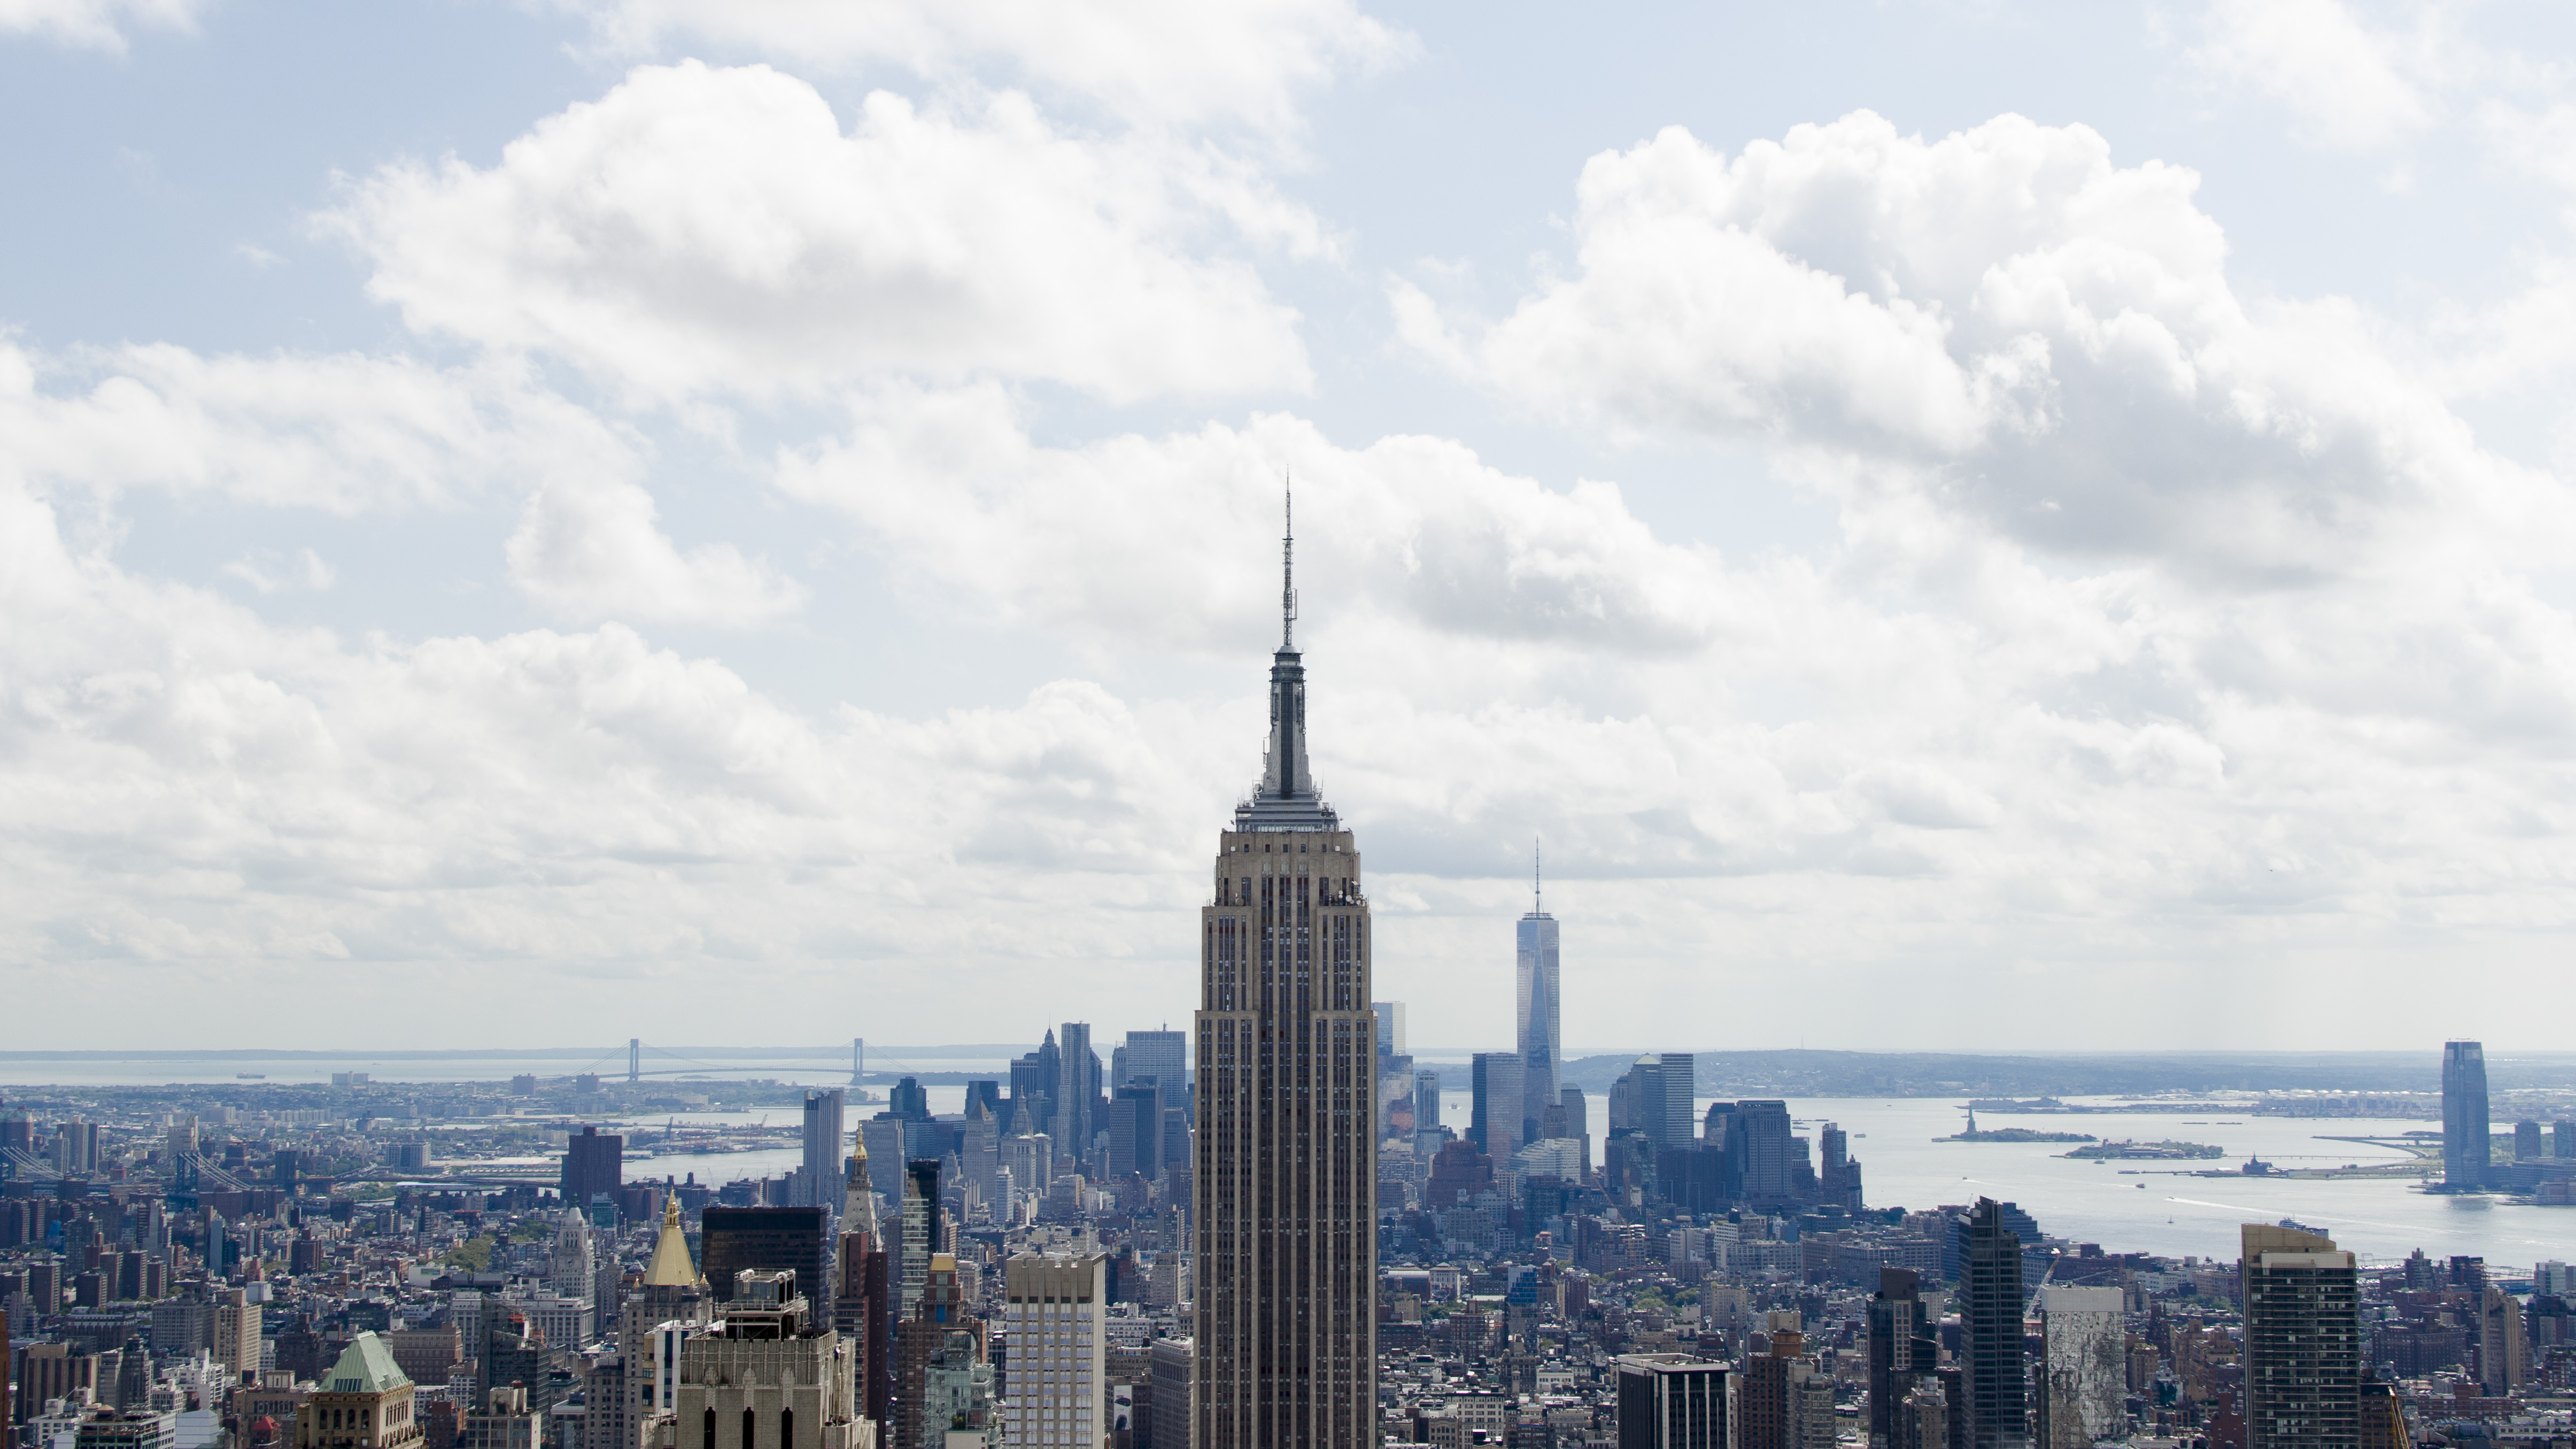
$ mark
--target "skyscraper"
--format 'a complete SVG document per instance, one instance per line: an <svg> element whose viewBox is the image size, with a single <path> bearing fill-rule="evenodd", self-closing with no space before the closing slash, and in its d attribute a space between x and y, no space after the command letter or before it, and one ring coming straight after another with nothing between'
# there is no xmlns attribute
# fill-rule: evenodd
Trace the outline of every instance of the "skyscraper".
<svg viewBox="0 0 2576 1449"><path fill-rule="evenodd" d="M1370 918L1355 841L1317 791L1308 769L1305 678L1294 640L1293 543L1283 541L1283 639L1271 669L1269 729L1263 778L1220 838L1212 903L1201 911L1202 999L1196 1018L1197 1167L1194 1175L1197 1239L1194 1345L1199 1391L1194 1449L1374 1449L1378 1439L1375 1381L1375 1017L1372 1010Z"/></svg>
<svg viewBox="0 0 2576 1449"><path fill-rule="evenodd" d="M586 1211L594 1197L604 1193L614 1203L622 1186L622 1135L600 1134L595 1126L587 1126L569 1139L561 1171L559 1189L566 1204Z"/></svg>
<svg viewBox="0 0 2576 1449"><path fill-rule="evenodd" d="M1561 1105L1558 1070L1561 1063L1559 939L1558 922L1542 910L1534 848L1534 908L1517 922L1516 941L1517 1048L1521 1060L1525 1101L1516 1137L1523 1142L1540 1139L1547 1106Z"/></svg>
<svg viewBox="0 0 2576 1449"><path fill-rule="evenodd" d="M1695 1109L1695 1054L1687 1052L1661 1054L1657 1082L1659 1094L1654 1102L1659 1114L1655 1119L1640 1124L1659 1147L1669 1148L1687 1146L1695 1140L1698 1121Z"/></svg>
<svg viewBox="0 0 2576 1449"><path fill-rule="evenodd" d="M1521 1124L1526 1107L1522 1060L1518 1052L1475 1053L1471 1058L1471 1120L1467 1137L1481 1150L1498 1160L1507 1159L1525 1140Z"/></svg>
<svg viewBox="0 0 2576 1449"><path fill-rule="evenodd" d="M730 1207L710 1205L701 1217L701 1269L712 1298L722 1303L731 1300L737 1274L744 1270L793 1273L796 1285L813 1285L807 1302L828 1301L824 1271L826 1209L818 1207Z"/></svg>
<svg viewBox="0 0 2576 1449"><path fill-rule="evenodd" d="M2485 1186L2490 1160L2492 1123L2482 1045L2474 1041L2452 1041L2445 1044L2443 1068L2443 1132L2445 1184L2453 1190Z"/></svg>
<svg viewBox="0 0 2576 1449"><path fill-rule="evenodd" d="M842 1166L845 1191L835 1263L834 1327L855 1358L859 1414L878 1424L881 1437L891 1437L892 1392L890 1340L895 1318L889 1256L877 1215L869 1168L869 1153L863 1132L854 1135L851 1154Z"/></svg>
<svg viewBox="0 0 2576 1449"><path fill-rule="evenodd" d="M1004 1443L1011 1449L1098 1449L1104 1441L1108 1392L1106 1369L1107 1259L1099 1254L1067 1258L1021 1256L1005 1264L1005 1325L1010 1351Z"/></svg>
<svg viewBox="0 0 2576 1449"><path fill-rule="evenodd" d="M843 1195L841 1169L843 1158L845 1089L839 1088L806 1090L803 1103L802 1160L791 1205L839 1208Z"/></svg>
<svg viewBox="0 0 2576 1449"><path fill-rule="evenodd" d="M1731 1441L1726 1420L1727 1365L1676 1353L1630 1354L1616 1357L1618 1449L1724 1449Z"/></svg>
<svg viewBox="0 0 2576 1449"><path fill-rule="evenodd" d="M1128 1031L1124 1045L1117 1054L1124 1067L1111 1082L1113 1088L1126 1086L1149 1078L1159 1087L1164 1106L1180 1106L1186 1102L1190 1080L1187 1065L1188 1033L1180 1030Z"/></svg>
<svg viewBox="0 0 2576 1449"><path fill-rule="evenodd" d="M1096 1131L1095 1102L1100 1092L1100 1063L1090 1044L1089 1023L1064 1023L1057 1038L1059 1076L1056 1082L1053 1100L1055 1149L1079 1162L1089 1159Z"/></svg>
<svg viewBox="0 0 2576 1449"><path fill-rule="evenodd" d="M1965 1424L1957 1439L1962 1449L2023 1449L2027 1443L2023 1332L2022 1256L2020 1238L2006 1224L2001 1203L1980 1197L1971 1215L1959 1277Z"/></svg>
<svg viewBox="0 0 2576 1449"><path fill-rule="evenodd" d="M2245 1332L2245 1449L2358 1449L2364 1349L2355 1258L2323 1235L2270 1225L2246 1224L2241 1228Z"/></svg>
<svg viewBox="0 0 2576 1449"><path fill-rule="evenodd" d="M1898 1417L1904 1402L1919 1380L1929 1381L1938 1364L1937 1326L1931 1322L1919 1290L1919 1276L1914 1270L1881 1267L1879 1289L1868 1304L1868 1412L1867 1441L1872 1449L1891 1449L1904 1436Z"/></svg>
<svg viewBox="0 0 2576 1449"><path fill-rule="evenodd" d="M939 1177L942 1160L924 1158L906 1162L899 1207L900 1261L890 1265L890 1275L899 1285L899 1296L895 1308L897 1319L911 1319L926 1285L930 1257L945 1250L941 1226Z"/></svg>

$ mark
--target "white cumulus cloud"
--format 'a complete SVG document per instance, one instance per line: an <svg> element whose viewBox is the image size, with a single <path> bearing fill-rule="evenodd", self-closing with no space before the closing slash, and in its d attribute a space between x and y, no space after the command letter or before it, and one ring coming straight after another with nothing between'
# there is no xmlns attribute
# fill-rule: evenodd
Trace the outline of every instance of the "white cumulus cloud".
<svg viewBox="0 0 2576 1449"><path fill-rule="evenodd" d="M807 597L805 588L728 544L707 544L683 551L657 526L658 509L641 485L614 479L578 475L555 479L528 501L518 530L507 543L507 556L513 581L559 611L584 619L690 620L727 625L747 625L797 610Z"/></svg>
<svg viewBox="0 0 2576 1449"><path fill-rule="evenodd" d="M692 63L639 69L605 96L542 121L486 169L459 161L386 167L357 182L321 224L355 243L373 264L369 294L399 307L410 326L503 350L553 353L649 398L794 391L877 371L1055 381L1117 401L1156 395L1305 387L1310 374L1292 310L1271 295L1249 262L1210 242L1314 252L1329 244L1310 218L1243 168L1207 151L1153 141L1088 139L1054 130L1023 97L1001 95L964 120L926 112L888 92L870 94L847 133L811 85L765 67L723 69Z"/></svg>
<svg viewBox="0 0 2576 1449"><path fill-rule="evenodd" d="M2096 132L2005 117L1935 141L1908 136L1866 111L1728 155L1677 129L1586 164L1579 188L1577 273L1542 286L1490 326L1447 315L1399 287L1399 323L1428 356L1546 412L1632 430L1776 440L1812 477L1866 507L1965 520L2072 555L2146 557L2255 579L2362 568L2448 540L2530 563L2571 539L2568 497L2552 479L2484 452L2431 388L2395 363L2356 309L2337 301L2248 305L2228 284L2222 230L2193 204L2194 175L2162 163L2119 167Z"/></svg>

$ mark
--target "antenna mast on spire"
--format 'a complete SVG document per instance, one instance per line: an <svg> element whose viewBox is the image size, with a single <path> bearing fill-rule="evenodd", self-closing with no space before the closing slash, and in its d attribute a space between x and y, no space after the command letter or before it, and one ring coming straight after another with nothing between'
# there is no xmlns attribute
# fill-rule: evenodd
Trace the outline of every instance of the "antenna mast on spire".
<svg viewBox="0 0 2576 1449"><path fill-rule="evenodd" d="M1540 859L1540 844L1538 836L1533 837L1533 885L1534 899L1533 914L1543 913L1543 892L1541 884Z"/></svg>
<svg viewBox="0 0 2576 1449"><path fill-rule="evenodd" d="M1298 616L1297 595L1293 585L1293 489L1289 474L1283 469L1283 514L1284 520L1283 547L1283 634L1282 653L1293 648L1293 624Z"/></svg>

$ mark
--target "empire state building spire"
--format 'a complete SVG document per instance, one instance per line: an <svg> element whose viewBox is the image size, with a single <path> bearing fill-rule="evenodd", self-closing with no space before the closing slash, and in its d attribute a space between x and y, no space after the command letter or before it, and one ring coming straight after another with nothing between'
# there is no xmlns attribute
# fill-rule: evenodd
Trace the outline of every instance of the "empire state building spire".
<svg viewBox="0 0 2576 1449"><path fill-rule="evenodd" d="M1293 492L1283 476L1283 630L1282 653L1294 652L1293 626L1297 616L1297 595L1293 582Z"/></svg>
<svg viewBox="0 0 2576 1449"><path fill-rule="evenodd" d="M1283 535L1283 636L1271 670L1269 724L1262 777L1251 799L1238 806L1236 829L1333 831L1340 828L1336 814L1322 801L1308 764L1305 675L1301 655L1294 645L1293 630L1298 614L1298 596L1293 577L1293 497L1285 505L1286 530Z"/></svg>

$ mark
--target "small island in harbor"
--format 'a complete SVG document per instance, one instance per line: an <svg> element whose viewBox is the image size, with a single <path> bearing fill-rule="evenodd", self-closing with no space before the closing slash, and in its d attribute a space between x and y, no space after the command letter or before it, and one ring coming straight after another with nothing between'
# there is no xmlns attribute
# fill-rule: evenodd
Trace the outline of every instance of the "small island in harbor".
<svg viewBox="0 0 2576 1449"><path fill-rule="evenodd" d="M2225 1155L2223 1147L2165 1139L2157 1142L2107 1141L2083 1147L2062 1155L2067 1158L2097 1160L2182 1160L2215 1159Z"/></svg>
<svg viewBox="0 0 2576 1449"><path fill-rule="evenodd" d="M1980 1129L1976 1125L1973 1106L1969 1111L1967 1125L1963 1131L1947 1137L1935 1138L1935 1142L2022 1143L2094 1143L2097 1139L2091 1134L2040 1131L2026 1128Z"/></svg>

